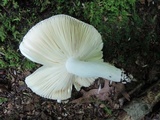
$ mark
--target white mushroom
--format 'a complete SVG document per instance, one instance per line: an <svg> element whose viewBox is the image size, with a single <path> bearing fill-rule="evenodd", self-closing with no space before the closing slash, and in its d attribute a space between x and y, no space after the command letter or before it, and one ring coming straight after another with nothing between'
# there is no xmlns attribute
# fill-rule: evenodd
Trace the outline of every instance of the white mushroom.
<svg viewBox="0 0 160 120"><path fill-rule="evenodd" d="M96 29L92 26L88 24L69 16L65 15L56 15L40 22L30 29L26 35L24 36L23 40L20 45L20 50L22 54L32 61L44 65L41 67L32 74L26 78L25 82L32 91L41 96L47 98L51 99L55 99L59 101L67 99L71 97L72 86L74 85L78 91L83 86L88 87L93 83L96 78L100 77L105 78L111 81L121 82L123 80L130 81L130 78L124 74L122 70L113 66L108 63L103 62L102 56L102 51L103 43L100 35Z"/></svg>

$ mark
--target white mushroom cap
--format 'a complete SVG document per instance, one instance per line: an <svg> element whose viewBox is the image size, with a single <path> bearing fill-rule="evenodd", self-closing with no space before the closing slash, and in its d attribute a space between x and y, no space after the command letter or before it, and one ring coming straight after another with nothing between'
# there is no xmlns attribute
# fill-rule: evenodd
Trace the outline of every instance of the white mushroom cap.
<svg viewBox="0 0 160 120"><path fill-rule="evenodd" d="M68 58L73 58L84 61L96 61L103 62L102 56L102 52L101 50L103 46L101 36L96 29L92 26L67 15L56 15L40 22L30 29L26 35L24 36L23 40L20 45L20 50L22 54L32 61L44 65L34 72L34 73L27 77L25 81L27 85L32 91L41 96L46 98L60 100L58 101L67 99L71 97L72 86L73 84L78 91L83 86L87 87L95 81L95 77L84 78L73 74L68 72L65 65Z"/></svg>

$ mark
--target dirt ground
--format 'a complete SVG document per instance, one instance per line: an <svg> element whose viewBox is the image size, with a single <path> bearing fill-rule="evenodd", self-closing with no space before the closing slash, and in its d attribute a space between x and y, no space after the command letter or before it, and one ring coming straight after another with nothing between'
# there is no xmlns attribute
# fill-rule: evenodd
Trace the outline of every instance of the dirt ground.
<svg viewBox="0 0 160 120"><path fill-rule="evenodd" d="M147 68L144 66L140 68L135 66L129 69L133 74L136 74L137 81L134 81L123 86L122 84L122 88L116 87L117 83L114 83L115 94L109 99L101 100L94 96L90 96L89 98L79 101L83 94L83 91L79 92L73 90L72 98L68 100L61 103L57 103L56 101L43 98L33 93L26 85L24 81L25 77L32 73L34 71L23 71L17 67L17 69L9 68L5 70L0 68L0 120L107 120L105 119L112 120L160 120L160 60L155 58L151 60L152 55L150 55L145 58L141 58L136 61L138 65L148 62L147 64ZM160 35L160 3L157 7L158 11L154 13L157 19L156 23L157 27L157 35ZM152 7L148 7L142 4L141 9L141 14L152 14ZM88 91L94 89L98 89L98 84L99 80L104 85L104 79L98 79L93 85L88 88L83 88L83 90ZM155 50L155 53L160 53L160 39L157 44L151 45L151 50ZM142 61L140 64L138 60ZM137 114L136 111L140 111ZM138 115L140 117L134 117ZM142 3L145 1L141 1Z"/></svg>

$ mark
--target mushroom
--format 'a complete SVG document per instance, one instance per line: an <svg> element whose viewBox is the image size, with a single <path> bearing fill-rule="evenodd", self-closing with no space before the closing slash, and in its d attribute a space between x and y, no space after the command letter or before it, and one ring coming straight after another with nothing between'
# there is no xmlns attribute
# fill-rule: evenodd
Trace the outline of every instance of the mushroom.
<svg viewBox="0 0 160 120"><path fill-rule="evenodd" d="M27 85L32 91L41 96L46 98L53 99L58 101L65 100L71 97L72 85L79 91L82 86L87 87L93 83L96 78L101 77L111 81L120 82L124 80L129 81L131 80L130 76L127 76L124 71L108 63L103 62L103 56L102 51L103 43L101 37L99 33L94 27L75 18L66 15L60 14L62 15L56 15L42 21L33 26L24 37L19 47L22 54L29 59L34 62L41 64L42 66L33 73L27 77L26 77L25 81Z"/></svg>

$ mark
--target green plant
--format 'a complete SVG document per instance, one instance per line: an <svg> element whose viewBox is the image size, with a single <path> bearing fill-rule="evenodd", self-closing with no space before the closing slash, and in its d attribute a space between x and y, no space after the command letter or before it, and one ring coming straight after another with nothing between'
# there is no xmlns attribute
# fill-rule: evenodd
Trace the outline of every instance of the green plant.
<svg viewBox="0 0 160 120"><path fill-rule="evenodd" d="M112 114L112 110L110 109L106 106L104 108L105 112L109 114L110 116Z"/></svg>
<svg viewBox="0 0 160 120"><path fill-rule="evenodd" d="M157 36L156 29L158 30L156 27L157 17L151 14L143 15L139 15L136 9L135 4L138 2L135 0L125 0L121 1L115 0L100 0L84 1L74 0L76 1L69 0L67 1L63 0L59 0L52 2L50 0L44 1L46 0L26 0L22 1L10 0L2 0L0 3L0 57L0 68L15 67L19 66L25 69L31 69L35 67L34 63L27 60L22 56L18 49L19 43L22 41L23 37L30 28L38 22L53 15L58 14L67 14L77 18L90 24L94 26L99 31L102 36L104 43L104 47L103 51L104 55L104 59L111 62L115 61L121 65L119 66L127 66L127 64L134 63L139 55L145 57L148 55L153 53L150 49L151 43L154 47L158 42L159 36ZM159 54L154 52L155 56L159 58ZM23 62L20 61L24 58ZM152 10L155 12L155 9Z"/></svg>
<svg viewBox="0 0 160 120"><path fill-rule="evenodd" d="M36 67L36 64L31 61L27 59L26 58L23 62L22 67L26 69L27 70L31 70Z"/></svg>
<svg viewBox="0 0 160 120"><path fill-rule="evenodd" d="M98 103L105 112L106 113L110 115L112 115L112 109L108 107L110 106L106 106L108 105L103 101L98 100L94 101L93 99L93 102L96 102L97 105Z"/></svg>
<svg viewBox="0 0 160 120"><path fill-rule="evenodd" d="M12 1L8 0L4 0L0 2L0 25L1 23L0 30L0 68L16 67L20 67L22 65L21 62L21 54L20 54L18 49L19 43L21 40L23 36L26 31L25 26L23 29L25 22L23 22L24 18L23 20L24 11L22 9L21 11L18 4L19 3L14 0ZM25 66L24 64L23 66ZM16 13L17 12L19 13ZM28 70L28 67L27 68Z"/></svg>
<svg viewBox="0 0 160 120"><path fill-rule="evenodd" d="M127 22L128 18L132 13L132 12L134 9L135 4L136 0L125 0L121 1L115 0L95 0L91 2L87 2L84 4L85 8L84 13L86 17L89 17L90 22L94 25L98 27L100 25L104 23L101 21L105 21L109 23L113 23L117 22L119 24L123 24Z"/></svg>
<svg viewBox="0 0 160 120"><path fill-rule="evenodd" d="M2 104L4 102L8 101L8 99L3 97L0 97L0 104Z"/></svg>

